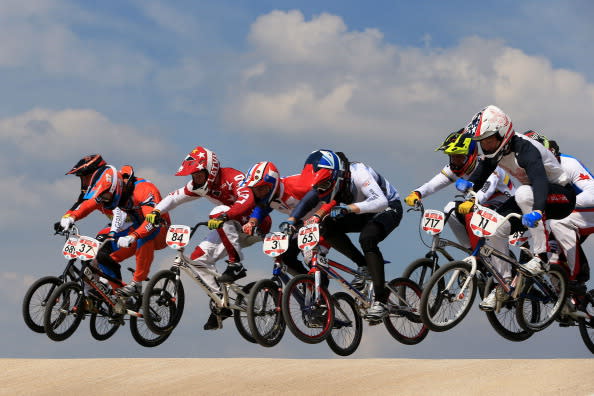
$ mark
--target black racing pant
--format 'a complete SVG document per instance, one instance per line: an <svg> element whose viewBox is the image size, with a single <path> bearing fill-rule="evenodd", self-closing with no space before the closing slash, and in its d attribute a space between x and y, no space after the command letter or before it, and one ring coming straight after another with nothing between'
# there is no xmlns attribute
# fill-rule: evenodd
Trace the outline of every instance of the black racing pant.
<svg viewBox="0 0 594 396"><path fill-rule="evenodd" d="M335 249L350 259L360 267L367 267L373 280L376 300L386 303L388 295L385 284L384 260L378 244L386 238L399 224L402 218L403 212L400 200L392 203L389 209L379 213L356 214L352 213L338 219L327 218L322 222L321 233L329 244ZM347 233L354 233L359 232L359 242L362 252L353 244Z"/></svg>

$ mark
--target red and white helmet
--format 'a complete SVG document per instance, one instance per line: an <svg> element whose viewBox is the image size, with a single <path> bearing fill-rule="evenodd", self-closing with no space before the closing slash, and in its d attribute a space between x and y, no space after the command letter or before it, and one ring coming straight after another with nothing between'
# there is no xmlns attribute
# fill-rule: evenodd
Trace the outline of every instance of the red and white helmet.
<svg viewBox="0 0 594 396"><path fill-rule="evenodd" d="M280 184L280 175L276 166L272 162L262 161L264 162L259 162L252 166L248 171L242 185L250 188L268 185L272 188L271 189L264 199L267 205L271 202L279 188Z"/></svg>
<svg viewBox="0 0 594 396"><path fill-rule="evenodd" d="M505 149L508 145L511 139L515 133L511 119L500 109L493 105L489 105L476 114L470 123L467 127L467 132L473 135L473 140L479 141L494 135L498 136L500 140L500 144L497 149L489 153L483 153L486 158L501 158Z"/></svg>
<svg viewBox="0 0 594 396"><path fill-rule="evenodd" d="M175 174L177 176L186 176L203 170L207 170L208 176L207 181L194 192L206 194L209 191L219 172L219 162L215 153L201 146L197 146L188 154Z"/></svg>

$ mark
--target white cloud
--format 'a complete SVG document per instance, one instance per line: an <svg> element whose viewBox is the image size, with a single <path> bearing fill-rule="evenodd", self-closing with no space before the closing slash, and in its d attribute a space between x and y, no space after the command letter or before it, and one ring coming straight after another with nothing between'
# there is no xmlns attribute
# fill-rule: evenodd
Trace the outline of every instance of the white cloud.
<svg viewBox="0 0 594 396"><path fill-rule="evenodd" d="M476 111L489 104L496 104L509 113L519 129L553 127L560 131L567 130L582 131L594 110L594 86L581 75L570 70L554 69L548 59L529 55L498 40L468 37L452 48L401 48L386 42L379 30L350 31L339 16L324 14L305 20L301 11L275 11L257 18L248 36L254 52L250 54L251 63L246 65L227 107L226 122L248 133L278 133L299 138L317 137L322 130L326 136L348 136L354 146L366 142L388 141L410 146L427 143L427 137L435 145L449 132L467 123ZM579 132L582 138L588 134Z"/></svg>
<svg viewBox="0 0 594 396"><path fill-rule="evenodd" d="M144 1L136 2L142 12L160 26L181 36L190 36L197 33L198 27L194 18L189 14L179 11L174 8L170 7L165 3L160 1Z"/></svg>

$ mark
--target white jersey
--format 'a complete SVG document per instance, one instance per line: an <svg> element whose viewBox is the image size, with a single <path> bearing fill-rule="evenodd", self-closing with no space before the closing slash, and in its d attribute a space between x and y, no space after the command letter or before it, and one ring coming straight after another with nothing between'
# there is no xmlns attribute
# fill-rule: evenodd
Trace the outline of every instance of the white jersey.
<svg viewBox="0 0 594 396"><path fill-rule="evenodd" d="M513 196L516 188L509 175L506 171L499 167L497 167L484 184L482 189L477 194L477 199L480 204L496 199L499 200L505 200L509 197ZM460 177L464 177L469 175L458 176L451 170L450 165L446 165L439 174L435 175L431 180L414 190L420 192L422 199L456 182Z"/></svg>
<svg viewBox="0 0 594 396"><path fill-rule="evenodd" d="M401 199L395 187L390 184L387 180L376 172L371 167L359 162L354 162L350 164L351 180L350 186L353 197L353 205L357 206L361 213L378 213L390 207L390 204Z"/></svg>
<svg viewBox="0 0 594 396"><path fill-rule="evenodd" d="M576 209L589 208L594 208L594 177L590 172L580 161L575 158L565 154L560 154L560 162L561 166L570 179L570 181L577 194L576 201Z"/></svg>

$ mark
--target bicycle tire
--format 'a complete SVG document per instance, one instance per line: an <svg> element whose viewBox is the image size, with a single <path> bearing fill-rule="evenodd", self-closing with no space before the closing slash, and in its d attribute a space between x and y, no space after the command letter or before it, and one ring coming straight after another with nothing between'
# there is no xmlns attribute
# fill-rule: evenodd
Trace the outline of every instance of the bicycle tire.
<svg viewBox="0 0 594 396"><path fill-rule="evenodd" d="M407 278L413 280L422 290L423 287L433 274L433 260L428 258L424 257L415 260L408 265L403 272L402 275L403 278ZM435 268L436 272L440 267L436 263Z"/></svg>
<svg viewBox="0 0 594 396"><path fill-rule="evenodd" d="M485 313L490 324L497 333L502 337L510 341L517 342L525 341L532 336L533 331L524 329L518 322L516 316L516 308L517 300L513 300L509 300L504 302L498 312L492 311L487 311ZM496 286L492 277L487 280L485 287L484 297ZM533 313L537 313L537 307L534 307Z"/></svg>
<svg viewBox="0 0 594 396"><path fill-rule="evenodd" d="M237 306L241 306L245 308L245 310L234 310L233 315L234 322L237 329L241 336L246 340L251 343L257 343L250 330L247 317L247 298L240 294L238 294L235 303ZM252 282L243 287L243 292L249 295L250 289L254 286L254 282Z"/></svg>
<svg viewBox="0 0 594 396"><path fill-rule="evenodd" d="M471 264L463 261L453 261L441 267L430 279L423 290L420 305L420 317L422 321L430 330L438 332L446 331L452 328L461 322L470 310L477 292L477 284L476 279L470 279L469 285L470 289L468 293L463 293L460 300L460 290L458 290L464 283L470 274L471 268ZM445 285L443 289L439 288L439 284L442 279ZM451 280L452 289L448 291L448 285Z"/></svg>
<svg viewBox="0 0 594 396"><path fill-rule="evenodd" d="M527 278L525 286L518 300L516 313L517 321L523 328L534 332L543 330L551 324L559 315L565 303L568 291L567 285L568 279L567 273L565 269L559 265L552 264L546 273L538 277L540 279L531 278ZM539 305L538 319L536 320L532 312L532 307L535 301ZM550 297L552 304L548 303Z"/></svg>
<svg viewBox="0 0 594 396"><path fill-rule="evenodd" d="M59 277L53 276L46 276L35 281L29 288L25 294L22 305L22 313L25 324L33 331L37 333L45 333L43 317L48 299L56 288L64 282Z"/></svg>
<svg viewBox="0 0 594 396"><path fill-rule="evenodd" d="M333 328L326 339L327 344L333 352L340 356L348 356L354 353L360 344L363 331L363 322L360 313L353 297L344 292L338 292L332 295L334 302L334 311L335 315Z"/></svg>
<svg viewBox="0 0 594 396"><path fill-rule="evenodd" d="M102 341L106 340L113 336L120 327L120 323L113 320L113 313L112 306L103 300L94 300L96 312L91 313L90 318L90 331L92 336L95 340Z"/></svg>
<svg viewBox="0 0 594 396"><path fill-rule="evenodd" d="M278 344L282 338L285 332L286 326L282 313L281 303L282 289L280 285L270 279L264 279L257 282L252 288L248 297L247 312L247 318L250 331L257 343L265 347L272 347Z"/></svg>
<svg viewBox="0 0 594 396"><path fill-rule="evenodd" d="M185 304L185 293L181 279L177 282L175 273L170 270L163 270L156 273L147 284L143 295L142 306L143 317L147 327L154 333L160 335L164 335L171 332L177 325L181 319ZM155 294L152 290L158 290L160 294ZM175 310L170 310L172 306Z"/></svg>
<svg viewBox="0 0 594 396"><path fill-rule="evenodd" d="M59 286L50 297L44 315L44 329L49 338L55 341L63 341L72 335L79 326L84 315L82 308L83 291L81 285L75 282L68 282Z"/></svg>
<svg viewBox="0 0 594 396"><path fill-rule="evenodd" d="M289 330L300 340L309 344L315 344L324 341L329 335L333 326L334 318L334 307L332 303L332 299L327 290L323 287L319 287L320 300L316 301L312 300L315 288L315 281L312 275L301 274L296 276L288 282L281 300L282 302L282 314Z"/></svg>
<svg viewBox="0 0 594 396"><path fill-rule="evenodd" d="M130 318L130 331L133 338L140 346L151 348L160 345L169 338L172 333L170 332L163 334L156 334L149 329L144 319L131 315ZM142 301L138 301L134 308L137 311L141 309ZM151 292L159 296L162 290L153 288ZM175 306L171 305L168 307L172 311L170 315L174 315Z"/></svg>
<svg viewBox="0 0 594 396"><path fill-rule="evenodd" d="M424 340L429 331L428 327L423 324L419 315L420 303L422 292L421 288L413 281L407 278L396 278L388 282L388 306L390 311L383 321L386 328L392 337L401 343L407 345L414 345L419 343ZM403 305L407 305L407 309L396 309L392 312L393 308Z"/></svg>
<svg viewBox="0 0 594 396"><path fill-rule="evenodd" d="M580 334L584 343L590 352L594 354L594 300L593 295L591 291L586 294L585 299L586 302L580 307L580 310L590 315L590 319L580 318L578 321L578 323Z"/></svg>

